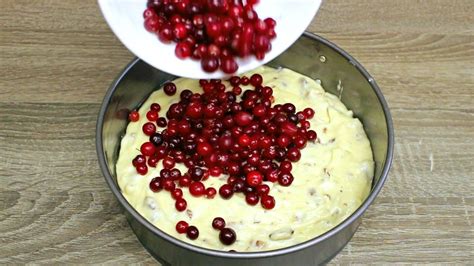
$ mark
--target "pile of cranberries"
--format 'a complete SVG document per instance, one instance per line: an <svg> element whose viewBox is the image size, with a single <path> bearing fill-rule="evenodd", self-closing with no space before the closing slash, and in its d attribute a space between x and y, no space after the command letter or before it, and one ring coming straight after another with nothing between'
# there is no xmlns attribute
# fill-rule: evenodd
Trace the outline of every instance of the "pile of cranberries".
<svg viewBox="0 0 474 266"><path fill-rule="evenodd" d="M271 40L276 37L275 29L276 23L272 18L260 19L254 8L259 0L247 0L245 4L240 0L148 0L147 8L143 14L145 20L144 25L148 31L156 34L161 42L165 43L176 42L175 53L178 58L183 59L190 58L201 61L202 70L210 73L214 72L220 68L224 73L231 74L239 70L235 57L247 57L253 55L259 60L263 60L265 56L271 49Z"/></svg>
<svg viewBox="0 0 474 266"><path fill-rule="evenodd" d="M262 75L254 74L250 78L233 76L229 81L232 88L227 89L225 84L220 80L199 80L203 93L194 93L187 89L181 91L179 101L171 105L166 113L166 117L159 117L160 105L156 103L152 104L146 115L147 122L143 124L142 130L145 135L149 136L149 140L141 145L140 150L141 154L135 157L132 162L139 174L146 175L149 167L156 167L160 161L163 167L159 176L152 179L149 186L153 192L168 191L175 200L175 208L179 211L186 211L187 205L182 189L187 189L192 196L213 199L217 194L224 199L230 199L236 193L243 194L248 205L257 205L259 202L264 209L273 209L276 201L270 194L270 187L263 182L277 183L282 186L290 186L295 178L291 175L292 163L299 161L301 156L300 150L304 148L308 141L316 141L317 133L310 129L310 120L314 115L314 110L309 107L300 112L290 103L272 105L274 101L272 88L264 85ZM180 222L175 229L181 233L186 233L190 239L195 239L199 233L196 228ZM205 179L227 175L227 183L218 188L205 186ZM163 91L168 95L174 95L177 89L174 83L166 83ZM221 240L224 244L232 242L226 240L231 232L217 226L221 233ZM176 163L182 163L188 168L187 172L183 173L175 167ZM139 121L139 114L134 110L129 116L130 121ZM243 85L250 85L254 89L241 90Z"/></svg>

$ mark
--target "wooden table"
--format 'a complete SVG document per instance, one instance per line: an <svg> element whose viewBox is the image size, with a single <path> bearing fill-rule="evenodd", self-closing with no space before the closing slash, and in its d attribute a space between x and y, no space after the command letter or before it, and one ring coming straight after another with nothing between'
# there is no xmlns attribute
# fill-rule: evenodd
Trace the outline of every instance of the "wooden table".
<svg viewBox="0 0 474 266"><path fill-rule="evenodd" d="M133 234L103 178L98 166L95 149L95 125L99 107L106 90L116 76L133 57L113 35L102 18L95 0L37 0L0 0L0 263L155 263ZM474 4L472 0L327 0L309 30L336 43L356 57L376 78L391 108L396 132L395 158L388 182L373 206L369 209L359 230L348 246L334 259L333 263L381 263L400 262L423 263L468 263L474 261L474 188Z"/></svg>

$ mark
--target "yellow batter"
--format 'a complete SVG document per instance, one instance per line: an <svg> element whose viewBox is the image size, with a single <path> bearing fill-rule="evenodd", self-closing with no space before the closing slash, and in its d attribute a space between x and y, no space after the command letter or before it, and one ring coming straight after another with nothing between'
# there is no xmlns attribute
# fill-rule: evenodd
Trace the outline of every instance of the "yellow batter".
<svg viewBox="0 0 474 266"><path fill-rule="evenodd" d="M297 244L318 236L336 226L356 210L366 198L369 193L373 176L374 163L370 144L361 124L336 96L325 92L320 84L309 78L288 69L276 69L262 67L245 74L250 77L254 73L260 73L264 79L264 83L274 89L275 103L292 102L298 111L308 107L315 109L315 117L310 120L312 129L319 133L316 143L309 142L301 152L301 160L293 165L294 182L287 188L276 183L266 182L271 188L270 193L276 199L276 207L271 210L266 210L259 205L249 206L245 201L243 193L237 193L229 200L224 200L218 195L212 200L203 197L197 198L190 195L187 188L183 189L188 208L183 212L178 212L169 192L153 193L149 188L149 183L152 178L158 176L162 166L161 160L157 168L150 168L146 176L140 176L130 162L139 153L140 145L149 139L142 131L142 125L147 122L146 113L155 101L161 105L160 117L164 117L166 112L171 104L178 101L180 92L185 89L202 92L196 80L180 78L174 81L178 89L177 93L171 97L164 94L163 90L155 91L139 110L141 120L129 124L125 135L122 140L120 154L116 167L119 185L125 197L134 208L153 224L171 236L201 247L220 250L235 250L239 252L247 252L277 249ZM212 219L218 216L223 217L229 227L235 230L238 239L232 246L224 246L219 240L219 232L211 227ZM185 234L177 234L175 226L181 219L199 228L199 239L189 240ZM204 182L205 186L218 188L226 182L227 175L219 178L211 177ZM186 172L184 165L177 165L181 172Z"/></svg>

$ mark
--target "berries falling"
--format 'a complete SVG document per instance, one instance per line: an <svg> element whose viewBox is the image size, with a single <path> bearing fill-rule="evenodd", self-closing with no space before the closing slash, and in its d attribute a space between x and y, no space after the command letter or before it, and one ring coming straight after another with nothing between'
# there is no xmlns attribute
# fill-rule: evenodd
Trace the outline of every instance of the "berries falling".
<svg viewBox="0 0 474 266"><path fill-rule="evenodd" d="M228 75L237 72L239 66L236 61L236 57L245 58L253 55L259 60L263 60L265 56L271 49L271 42L276 36L275 30L276 22L273 18L260 19L254 7L258 4L258 0L248 1L244 4L240 1L222 0L218 1L210 0L181 1L161 0L148 0L147 7L143 13L145 29L150 32L156 34L161 42L166 43L176 42L175 53L178 58L183 59L191 58L195 60L200 60L202 69L206 72L212 73L220 69Z"/></svg>
<svg viewBox="0 0 474 266"><path fill-rule="evenodd" d="M169 106L165 117L158 116L162 106L156 103L151 105L142 128L143 134L149 136L147 141L140 146L140 154L133 159L132 163L139 175L146 175L150 168L156 168L161 161L162 168L159 176L154 177L149 184L150 190L156 193L168 192L175 201L176 211L183 212L189 207L182 191L187 190L191 196L211 200L217 196L229 201L235 194L241 193L248 206L257 206L269 210L274 208L276 203L268 184L274 183L281 187L290 187L295 178L291 173L294 163L301 159L301 151L310 142L315 142L318 134L310 128L309 119L314 118L314 109L308 108L298 112L292 103L274 104L273 89L265 85L261 75L255 74L250 77L233 77L229 79L230 87L220 80L200 80L199 84L204 93L194 93L188 89L180 91L174 83L169 82L164 85L165 94L171 96L179 92L179 100ZM212 226L221 231L220 240L228 246L235 242L235 231L225 227L225 222L216 219ZM195 239L200 235L196 226L185 226L181 222L176 225L176 230L180 233L186 233L189 239ZM227 175L227 182L219 187L206 187L206 179L222 176ZM188 168L184 173L175 168L176 164L182 164ZM246 85L254 88L243 90Z"/></svg>

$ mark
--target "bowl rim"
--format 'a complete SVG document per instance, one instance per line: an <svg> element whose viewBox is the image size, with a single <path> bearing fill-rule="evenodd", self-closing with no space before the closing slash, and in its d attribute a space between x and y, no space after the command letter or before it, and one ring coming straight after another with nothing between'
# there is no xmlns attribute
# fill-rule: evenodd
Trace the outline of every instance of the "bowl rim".
<svg viewBox="0 0 474 266"><path fill-rule="evenodd" d="M392 119L388 105L377 83L364 67L354 58L345 51L333 43L318 35L306 31L302 36L318 41L330 47L341 55L357 68L360 73L367 79L375 93L382 107L387 125L388 140L388 144L385 163L379 180L373 187L371 192L363 203L348 217L336 226L323 234L301 243L285 248L275 250L255 252L230 252L214 250L200 247L190 244L175 238L155 226L147 220L132 207L124 197L109 171L104 153L102 136L103 130L103 124L106 110L117 87L130 70L142 59L136 58L130 62L114 81L106 93L100 109L96 126L96 149L99 161L99 165L107 183L115 197L126 211L130 214L141 224L154 234L175 245L188 250L205 255L234 259L251 259L278 256L297 252L324 241L330 238L351 224L361 216L365 212L375 199L381 190L387 178L393 161L394 132Z"/></svg>

